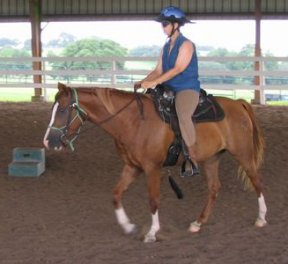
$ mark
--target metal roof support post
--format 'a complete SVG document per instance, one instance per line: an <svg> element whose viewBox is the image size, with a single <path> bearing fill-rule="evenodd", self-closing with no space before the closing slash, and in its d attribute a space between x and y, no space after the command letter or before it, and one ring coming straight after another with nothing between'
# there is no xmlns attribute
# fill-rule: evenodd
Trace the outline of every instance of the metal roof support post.
<svg viewBox="0 0 288 264"><path fill-rule="evenodd" d="M254 70L259 73L260 73L261 63L260 59L261 57L261 31L261 0L255 0L255 21L256 26L255 37L256 37L255 42L255 57L259 59L255 60L254 66ZM258 73L258 75L254 77L254 84L259 88L255 90L254 95L254 100L252 100L252 103L256 104L260 104L262 100L261 101L263 91L261 87L261 81L260 79L261 77Z"/></svg>
<svg viewBox="0 0 288 264"><path fill-rule="evenodd" d="M41 39L41 5L42 1L40 0L29 0L30 15L31 25L32 41L31 39L32 53L32 57L35 58L41 58L42 54ZM45 99L42 95L42 88L37 87L39 88L34 88L34 96L32 96L32 101L42 101ZM42 62L37 60L38 61L33 61L33 70L36 71L41 71L42 66ZM42 78L41 74L34 74L33 76L34 84L41 84L42 82Z"/></svg>

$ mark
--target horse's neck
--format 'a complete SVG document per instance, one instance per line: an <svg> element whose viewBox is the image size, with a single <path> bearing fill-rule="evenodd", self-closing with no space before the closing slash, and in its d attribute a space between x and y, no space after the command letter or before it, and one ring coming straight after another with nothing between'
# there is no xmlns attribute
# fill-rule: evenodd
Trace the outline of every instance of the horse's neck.
<svg viewBox="0 0 288 264"><path fill-rule="evenodd" d="M90 121L101 126L105 130L114 137L118 136L120 132L121 133L125 133L127 126L134 120L133 126L137 126L137 118L139 121L141 118L137 109L137 104L133 97L133 94L123 93L116 90L100 88L98 88L91 92L90 94L86 92L82 93L81 99L81 103L86 110L88 114ZM135 115L139 115L138 119ZM130 127L131 129L134 127Z"/></svg>

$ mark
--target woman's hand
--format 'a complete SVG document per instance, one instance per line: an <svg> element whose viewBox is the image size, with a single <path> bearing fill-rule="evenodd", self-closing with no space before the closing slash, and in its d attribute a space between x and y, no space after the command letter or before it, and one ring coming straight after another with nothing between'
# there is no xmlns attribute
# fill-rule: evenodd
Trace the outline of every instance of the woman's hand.
<svg viewBox="0 0 288 264"><path fill-rule="evenodd" d="M154 81L143 81L141 84L141 88L145 89L152 88L152 89L156 87L157 83Z"/></svg>
<svg viewBox="0 0 288 264"><path fill-rule="evenodd" d="M137 81L139 82L135 82L134 85L134 90L136 90L141 88L142 81Z"/></svg>

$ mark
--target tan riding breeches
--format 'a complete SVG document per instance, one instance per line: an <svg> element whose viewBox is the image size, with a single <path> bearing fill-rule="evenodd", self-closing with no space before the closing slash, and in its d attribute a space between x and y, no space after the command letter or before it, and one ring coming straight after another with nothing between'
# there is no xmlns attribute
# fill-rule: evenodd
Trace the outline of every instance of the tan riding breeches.
<svg viewBox="0 0 288 264"><path fill-rule="evenodd" d="M194 125L191 119L192 116L196 108L199 101L199 93L193 90L189 89L186 90L182 90L176 94L175 104L178 117L179 121L180 130L185 143L188 148L193 146L195 144L196 140L196 133Z"/></svg>

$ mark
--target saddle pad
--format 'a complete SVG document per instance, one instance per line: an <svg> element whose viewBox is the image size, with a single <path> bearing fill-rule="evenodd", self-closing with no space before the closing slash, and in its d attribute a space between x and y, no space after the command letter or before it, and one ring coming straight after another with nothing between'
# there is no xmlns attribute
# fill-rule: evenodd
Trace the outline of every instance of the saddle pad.
<svg viewBox="0 0 288 264"><path fill-rule="evenodd" d="M205 122L214 122L222 120L225 116L225 114L223 110L213 95L205 95L205 99L201 102L201 95L200 98L200 102L197 107L192 117L192 121L196 123Z"/></svg>

